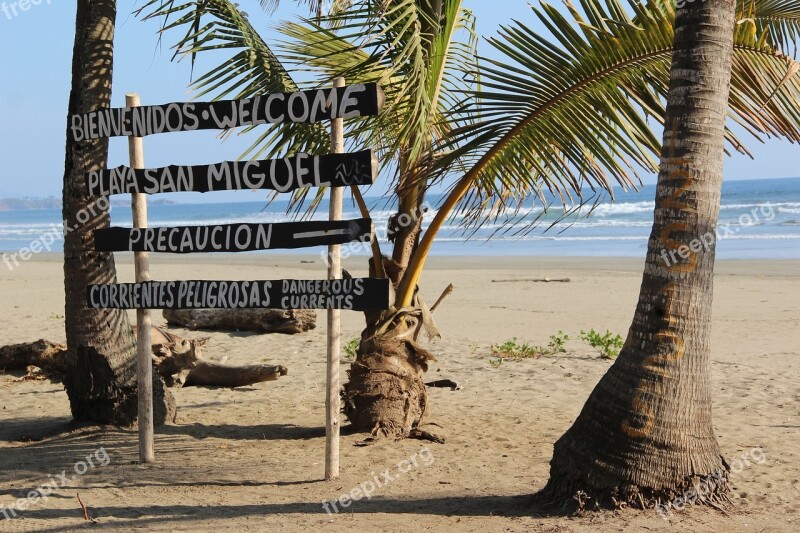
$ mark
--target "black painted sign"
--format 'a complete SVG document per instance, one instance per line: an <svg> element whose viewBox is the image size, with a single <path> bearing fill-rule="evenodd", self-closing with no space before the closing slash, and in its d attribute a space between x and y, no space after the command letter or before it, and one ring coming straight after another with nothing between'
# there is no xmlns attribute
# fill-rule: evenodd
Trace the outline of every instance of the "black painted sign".
<svg viewBox="0 0 800 533"><path fill-rule="evenodd" d="M204 252L238 252L273 249L290 249L323 245L343 244L355 241L370 242L373 228L371 218L339 221L320 221L250 224L233 224L206 226L192 226L160 227L137 229L114 227L94 231L95 250L110 252L128 251L141 252L189 253Z"/></svg>
<svg viewBox="0 0 800 533"><path fill-rule="evenodd" d="M89 196L105 196L132 193L202 192L232 190L251 190L270 189L283 193L306 187L365 185L372 184L377 172L377 163L371 150L346 154L331 154L319 156L299 154L281 159L253 161L224 162L210 165L178 166L172 165L167 167L146 169L134 169L124 166L92 173L86 175L87 191Z"/></svg>
<svg viewBox="0 0 800 533"><path fill-rule="evenodd" d="M322 280L219 281L153 281L141 283L97 285L90 285L87 290L87 303L90 308L142 309L219 309L242 308L301 309L336 309L366 311L388 309L390 302L389 279L356 278L352 279Z"/></svg>
<svg viewBox="0 0 800 533"><path fill-rule="evenodd" d="M378 115L383 103L383 93L375 83L288 93L277 93L239 100L225 100L213 102L177 103L131 108L108 108L84 114L75 114L70 117L70 130L74 141L120 136L133 136L142 137L158 133L215 129L229 129L234 127L292 122L301 123L313 123L328 119Z"/></svg>

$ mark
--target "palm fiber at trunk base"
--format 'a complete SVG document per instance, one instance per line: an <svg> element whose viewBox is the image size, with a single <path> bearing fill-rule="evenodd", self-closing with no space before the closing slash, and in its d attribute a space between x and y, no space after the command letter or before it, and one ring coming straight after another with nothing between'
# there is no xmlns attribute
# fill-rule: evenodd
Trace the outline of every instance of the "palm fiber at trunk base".
<svg viewBox="0 0 800 533"><path fill-rule="evenodd" d="M388 334L362 342L357 359L349 371L349 382L345 385L343 395L344 412L356 431L368 431L375 435L406 437L422 422L427 410L427 392L422 377L428 368L428 362L436 359L431 354L411 340L398 340L393 332Z"/></svg>

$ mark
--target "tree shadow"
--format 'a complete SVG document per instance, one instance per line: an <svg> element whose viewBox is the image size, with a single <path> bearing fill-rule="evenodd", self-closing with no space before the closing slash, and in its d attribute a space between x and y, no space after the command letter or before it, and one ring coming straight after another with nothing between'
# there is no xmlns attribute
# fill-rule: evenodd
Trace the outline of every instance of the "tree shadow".
<svg viewBox="0 0 800 533"><path fill-rule="evenodd" d="M132 507L101 506L92 508L91 513L98 522L92 525L92 530L105 529L130 530L174 524L189 527L192 522L201 523L208 520L227 520L248 517L262 517L266 515L286 515L295 514L328 516L320 501L296 502L244 505L203 506L179 505ZM451 496L432 498L402 499L374 497L370 500L355 501L346 509L340 509L342 515L383 513L390 514L420 514L442 516L486 517L490 516L509 517L526 517L535 516L531 495L517 495L513 496ZM84 523L79 509L33 509L24 512L25 518L42 520L76 518L76 525ZM64 526L55 528L43 528L29 531L37 533L56 533L64 530ZM104 518L114 518L105 523Z"/></svg>
<svg viewBox="0 0 800 533"><path fill-rule="evenodd" d="M24 443L29 442L38 442L66 435L76 431L92 428L102 432L102 427L96 425L77 422L70 417L42 417L38 418L15 418L4 420L0 427L0 442Z"/></svg>

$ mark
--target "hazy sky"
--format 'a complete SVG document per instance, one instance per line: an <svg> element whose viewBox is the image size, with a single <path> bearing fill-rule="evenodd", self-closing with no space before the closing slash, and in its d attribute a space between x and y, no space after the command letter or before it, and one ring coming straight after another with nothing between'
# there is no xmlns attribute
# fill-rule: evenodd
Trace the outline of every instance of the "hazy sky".
<svg viewBox="0 0 800 533"><path fill-rule="evenodd" d="M41 0L39 5L30 5L26 12L0 11L0 125L0 159L3 163L0 172L0 197L43 196L60 195L62 186L67 104L70 86L72 48L74 36L75 2L66 0ZM144 23L128 13L143 0L131 3L120 0L115 48L113 106L124 106L125 92L140 92L144 105L188 100L189 63L170 63L170 50L157 48L157 22ZM148 167L175 164L200 164L235 159L243 152L247 140L234 138L221 142L213 132L191 132L152 136L145 139L145 157ZM756 161L738 155L726 160L726 179L770 178L797 176L800 157L797 146L775 141L762 145L752 141L747 143L756 156ZM525 0L465 0L465 4L476 13L479 23L479 33L484 36L494 35L499 25L516 18L541 30ZM278 21L293 17L302 10L289 0L284 0L284 6L271 17L261 11L257 0L239 0L240 5L250 13L252 23L264 36L274 35L272 28ZM264 193L228 192L221 197L182 197L181 201L199 200L212 201L259 200ZM116 166L127 162L126 140L112 139L109 165ZM491 54L490 47L482 43L482 50ZM645 182L654 182L654 176L648 176ZM164 44L172 44L173 34Z"/></svg>

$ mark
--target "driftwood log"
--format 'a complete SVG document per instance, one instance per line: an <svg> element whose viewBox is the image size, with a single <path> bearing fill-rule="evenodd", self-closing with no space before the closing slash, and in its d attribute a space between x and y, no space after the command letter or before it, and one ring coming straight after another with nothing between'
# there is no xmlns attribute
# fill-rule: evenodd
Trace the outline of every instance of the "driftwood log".
<svg viewBox="0 0 800 533"><path fill-rule="evenodd" d="M263 365L229 366L202 359L202 349L208 341L208 338L188 340L175 335L160 327L153 327L153 344L154 364L169 386L208 386L239 387L267 381L274 381L288 372L284 366Z"/></svg>
<svg viewBox="0 0 800 533"><path fill-rule="evenodd" d="M0 371L12 372L26 370L28 366L34 366L51 369L56 372L62 374L66 369L66 345L51 342L43 339L33 342L0 347Z"/></svg>
<svg viewBox="0 0 800 533"><path fill-rule="evenodd" d="M287 374L287 369L282 366L265 365L229 366L201 360L187 373L183 386L208 386L239 387L261 382L273 381Z"/></svg>
<svg viewBox="0 0 800 533"><path fill-rule="evenodd" d="M276 380L287 373L287 369L282 366L260 365L232 366L215 363L202 358L202 350L209 338L193 339L184 339L160 327L154 326L152 332L154 368L161 374L168 386L211 386L236 387ZM29 379L39 379L45 377L53 381L62 381L66 371L66 346L43 340L33 342L0 347L0 371L27 371Z"/></svg>
<svg viewBox="0 0 800 533"><path fill-rule="evenodd" d="M201 329L225 331L247 331L259 333L275 333L292 334L303 333L316 327L316 313L312 310L243 309L165 309L162 316L170 324L179 325L194 330Z"/></svg>

